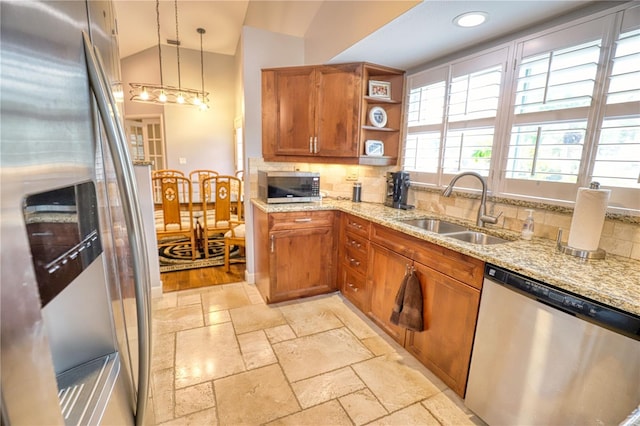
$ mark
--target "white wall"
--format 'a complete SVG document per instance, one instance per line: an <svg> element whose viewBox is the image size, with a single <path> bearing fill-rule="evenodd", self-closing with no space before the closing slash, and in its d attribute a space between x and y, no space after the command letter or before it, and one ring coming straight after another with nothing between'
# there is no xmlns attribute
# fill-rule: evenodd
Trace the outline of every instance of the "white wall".
<svg viewBox="0 0 640 426"><path fill-rule="evenodd" d="M121 59L121 74L124 96L124 116L130 116L150 114L151 115L159 115L163 113L163 107L159 105L155 105L130 101L130 87L129 83L159 83L160 79L159 74L159 66L157 47L147 49L131 56Z"/></svg>
<svg viewBox="0 0 640 426"><path fill-rule="evenodd" d="M295 66L304 64L304 40L300 38L278 34L267 31L245 26L242 33L241 46L238 51L241 55L239 62L242 77L243 97L237 101L244 105L244 130L245 158L262 158L261 122L261 68L285 66ZM246 203L246 214L247 232L246 236L247 280L253 283L254 265L252 220L250 202ZM252 177L247 169L245 176L245 194L249 193L249 182ZM247 194L244 198L248 200Z"/></svg>
<svg viewBox="0 0 640 426"><path fill-rule="evenodd" d="M335 56L421 2L420 0L379 0L366 2L356 1L327 1L323 2L305 35L305 63L311 65L326 63Z"/></svg>
<svg viewBox="0 0 640 426"><path fill-rule="evenodd" d="M161 106L130 101L128 96L129 82L140 82L159 83L157 46L128 57L122 60L122 77L125 90L125 116L164 114L164 131L168 168L181 170L187 174L194 169L212 169L224 174L231 174L235 173L234 158L233 127L236 99L234 90L236 77L233 56L208 53L204 53L204 89L209 92L209 110L202 111L194 107L175 105ZM197 90L201 89L200 50L180 49L181 86ZM163 73L163 83L178 88L177 63L175 47L162 45ZM187 164L180 164L180 158L184 159Z"/></svg>

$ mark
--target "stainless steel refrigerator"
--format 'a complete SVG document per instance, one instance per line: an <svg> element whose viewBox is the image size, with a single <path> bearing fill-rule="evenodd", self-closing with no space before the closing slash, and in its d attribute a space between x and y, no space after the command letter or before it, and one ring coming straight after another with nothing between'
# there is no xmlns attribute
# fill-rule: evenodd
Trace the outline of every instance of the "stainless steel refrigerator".
<svg viewBox="0 0 640 426"><path fill-rule="evenodd" d="M120 82L116 22L111 1L0 1L0 11L0 335L1 425L110 424L149 424L148 405L151 342L150 287L145 243L132 164L127 151L113 87Z"/></svg>

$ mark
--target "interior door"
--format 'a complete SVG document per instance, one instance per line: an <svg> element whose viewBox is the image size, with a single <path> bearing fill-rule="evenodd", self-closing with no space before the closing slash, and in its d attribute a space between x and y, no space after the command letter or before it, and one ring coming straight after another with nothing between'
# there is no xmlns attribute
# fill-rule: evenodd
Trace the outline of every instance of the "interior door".
<svg viewBox="0 0 640 426"><path fill-rule="evenodd" d="M131 156L134 161L143 161L152 163L151 171L166 169L166 161L165 146L162 129L161 117L150 117L148 118L127 118L125 121L125 131Z"/></svg>

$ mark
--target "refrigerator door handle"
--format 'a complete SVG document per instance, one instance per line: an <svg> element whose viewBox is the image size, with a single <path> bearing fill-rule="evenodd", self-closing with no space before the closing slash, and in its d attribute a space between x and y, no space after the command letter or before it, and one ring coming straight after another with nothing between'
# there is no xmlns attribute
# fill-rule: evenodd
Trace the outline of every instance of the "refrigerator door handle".
<svg viewBox="0 0 640 426"><path fill-rule="evenodd" d="M110 113L117 117L117 107L111 92L106 85L107 79L100 58L96 53L87 33L83 31L84 48L87 61L87 69L91 86L107 136L108 145L114 162L118 184L122 189L122 200L126 226L132 231L129 235L130 248L132 252L132 261L135 286L137 315L139 333L138 340L139 360L138 385L136 415L136 425L143 425L145 421L150 379L151 331L150 287L147 259L147 251L137 193L131 159L125 145L124 131L119 120L111 118Z"/></svg>

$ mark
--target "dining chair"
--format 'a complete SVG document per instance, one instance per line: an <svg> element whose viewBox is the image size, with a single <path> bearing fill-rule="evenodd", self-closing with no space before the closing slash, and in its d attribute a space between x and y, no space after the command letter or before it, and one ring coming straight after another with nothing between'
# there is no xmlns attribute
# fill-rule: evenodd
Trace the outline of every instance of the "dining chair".
<svg viewBox="0 0 640 426"><path fill-rule="evenodd" d="M201 183L201 193L205 195L202 200L203 222L203 246L206 258L209 254L209 245L229 231L243 222L243 207L241 189L241 181L233 176L220 175L204 178Z"/></svg>
<svg viewBox="0 0 640 426"><path fill-rule="evenodd" d="M191 180L194 193L193 198L194 203L202 202L202 195L201 190L202 186L201 183L204 178L218 176L219 174L217 171L205 169L198 169L190 172L189 175L189 179Z"/></svg>
<svg viewBox="0 0 640 426"><path fill-rule="evenodd" d="M156 170L152 171L152 175L153 177L158 176L185 176L183 172L178 170L170 169L159 169L161 170Z"/></svg>
<svg viewBox="0 0 640 426"><path fill-rule="evenodd" d="M232 222L232 228L225 233L224 244L224 263L226 271L229 272L230 270L230 257L231 247L238 247L241 251L245 250L245 222L237 222L239 223Z"/></svg>
<svg viewBox="0 0 640 426"><path fill-rule="evenodd" d="M152 176L154 190L154 202L158 207L155 212L155 227L159 247L163 247L175 245L185 245L185 237L189 247L192 261L196 259L197 245L193 218L192 195L192 185L190 180L183 176ZM179 239L169 237L184 237Z"/></svg>

